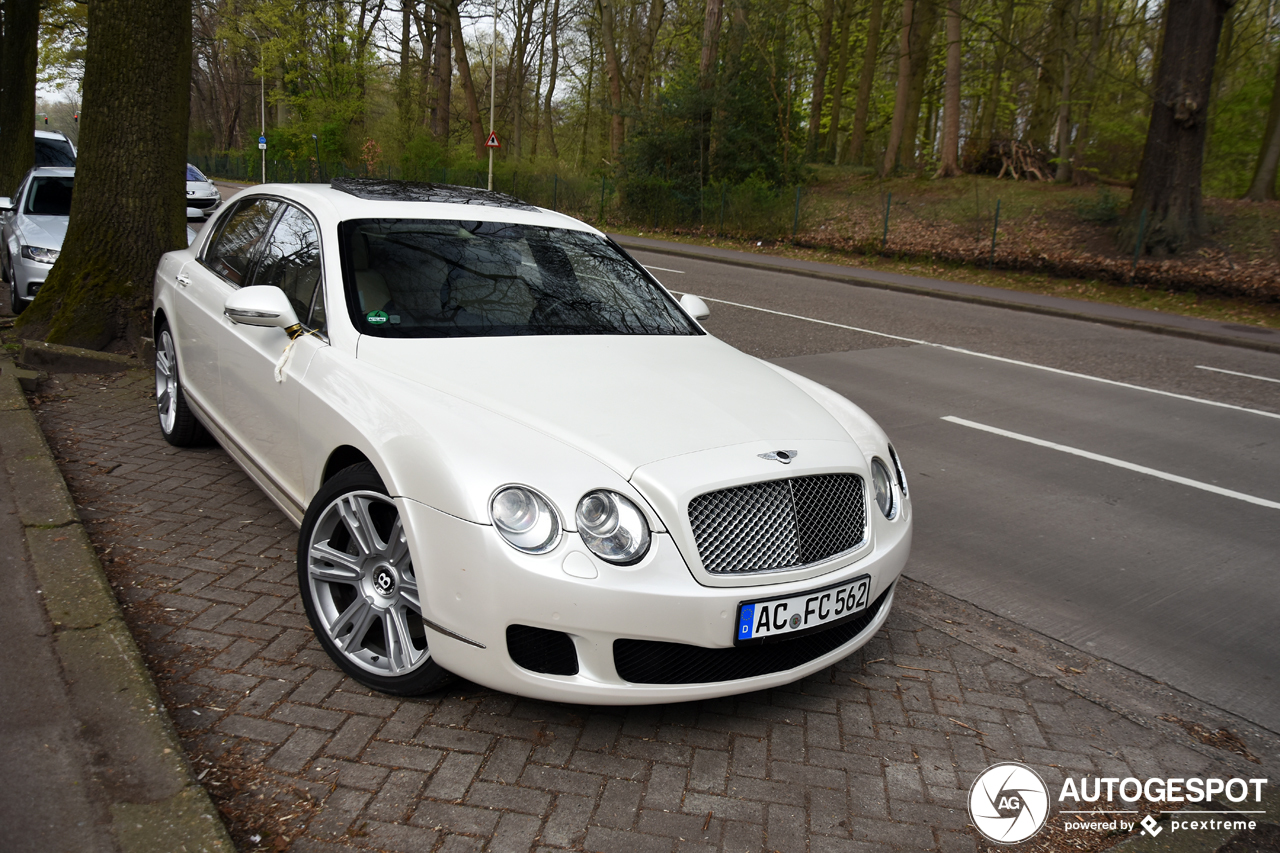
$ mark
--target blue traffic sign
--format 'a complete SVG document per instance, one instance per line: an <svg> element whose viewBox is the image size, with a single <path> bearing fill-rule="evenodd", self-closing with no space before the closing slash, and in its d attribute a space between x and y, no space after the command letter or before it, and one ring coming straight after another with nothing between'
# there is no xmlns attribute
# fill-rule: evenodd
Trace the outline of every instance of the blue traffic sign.
<svg viewBox="0 0 1280 853"><path fill-rule="evenodd" d="M258 142L261 144L265 144L267 141L265 136L260 136Z"/></svg>

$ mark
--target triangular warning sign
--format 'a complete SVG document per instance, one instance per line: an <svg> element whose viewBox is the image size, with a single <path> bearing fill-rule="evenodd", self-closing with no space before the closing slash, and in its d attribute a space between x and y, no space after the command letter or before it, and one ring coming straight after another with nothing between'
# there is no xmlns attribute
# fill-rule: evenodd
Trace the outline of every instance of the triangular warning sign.
<svg viewBox="0 0 1280 853"><path fill-rule="evenodd" d="M491 148L500 148L501 144L497 136L495 131L491 131L487 140L484 146Z"/></svg>

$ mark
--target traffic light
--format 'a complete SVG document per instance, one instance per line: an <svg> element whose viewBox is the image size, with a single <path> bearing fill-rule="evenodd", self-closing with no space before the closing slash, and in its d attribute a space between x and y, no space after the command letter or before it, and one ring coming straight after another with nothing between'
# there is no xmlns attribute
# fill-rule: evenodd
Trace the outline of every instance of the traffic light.
<svg viewBox="0 0 1280 853"><path fill-rule="evenodd" d="M79 116L79 112L75 111L73 114L73 119L75 123L78 123Z"/></svg>
<svg viewBox="0 0 1280 853"><path fill-rule="evenodd" d="M44 116L44 124L47 125L48 125L48 117L46 116Z"/></svg>

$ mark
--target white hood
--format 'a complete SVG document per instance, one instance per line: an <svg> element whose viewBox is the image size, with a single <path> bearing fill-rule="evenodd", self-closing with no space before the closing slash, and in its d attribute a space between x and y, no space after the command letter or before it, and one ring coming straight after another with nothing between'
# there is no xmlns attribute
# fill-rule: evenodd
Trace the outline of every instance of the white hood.
<svg viewBox="0 0 1280 853"><path fill-rule="evenodd" d="M783 449L788 441L813 440L849 441L849 435L834 418L805 392L766 365L709 336L535 336L437 339L390 339L365 336L360 339L358 360L487 409L583 450L629 480L636 468L656 461L728 445L768 441Z"/></svg>

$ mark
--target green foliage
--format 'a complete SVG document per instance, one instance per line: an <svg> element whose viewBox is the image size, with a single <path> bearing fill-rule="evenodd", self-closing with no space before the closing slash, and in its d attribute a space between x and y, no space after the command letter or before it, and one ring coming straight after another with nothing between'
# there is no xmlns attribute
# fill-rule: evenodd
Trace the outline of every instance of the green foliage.
<svg viewBox="0 0 1280 853"><path fill-rule="evenodd" d="M1078 198L1073 200L1071 205L1077 216L1084 221L1099 225L1112 225L1118 222L1123 209L1122 200L1110 187L1100 186L1093 198Z"/></svg>

